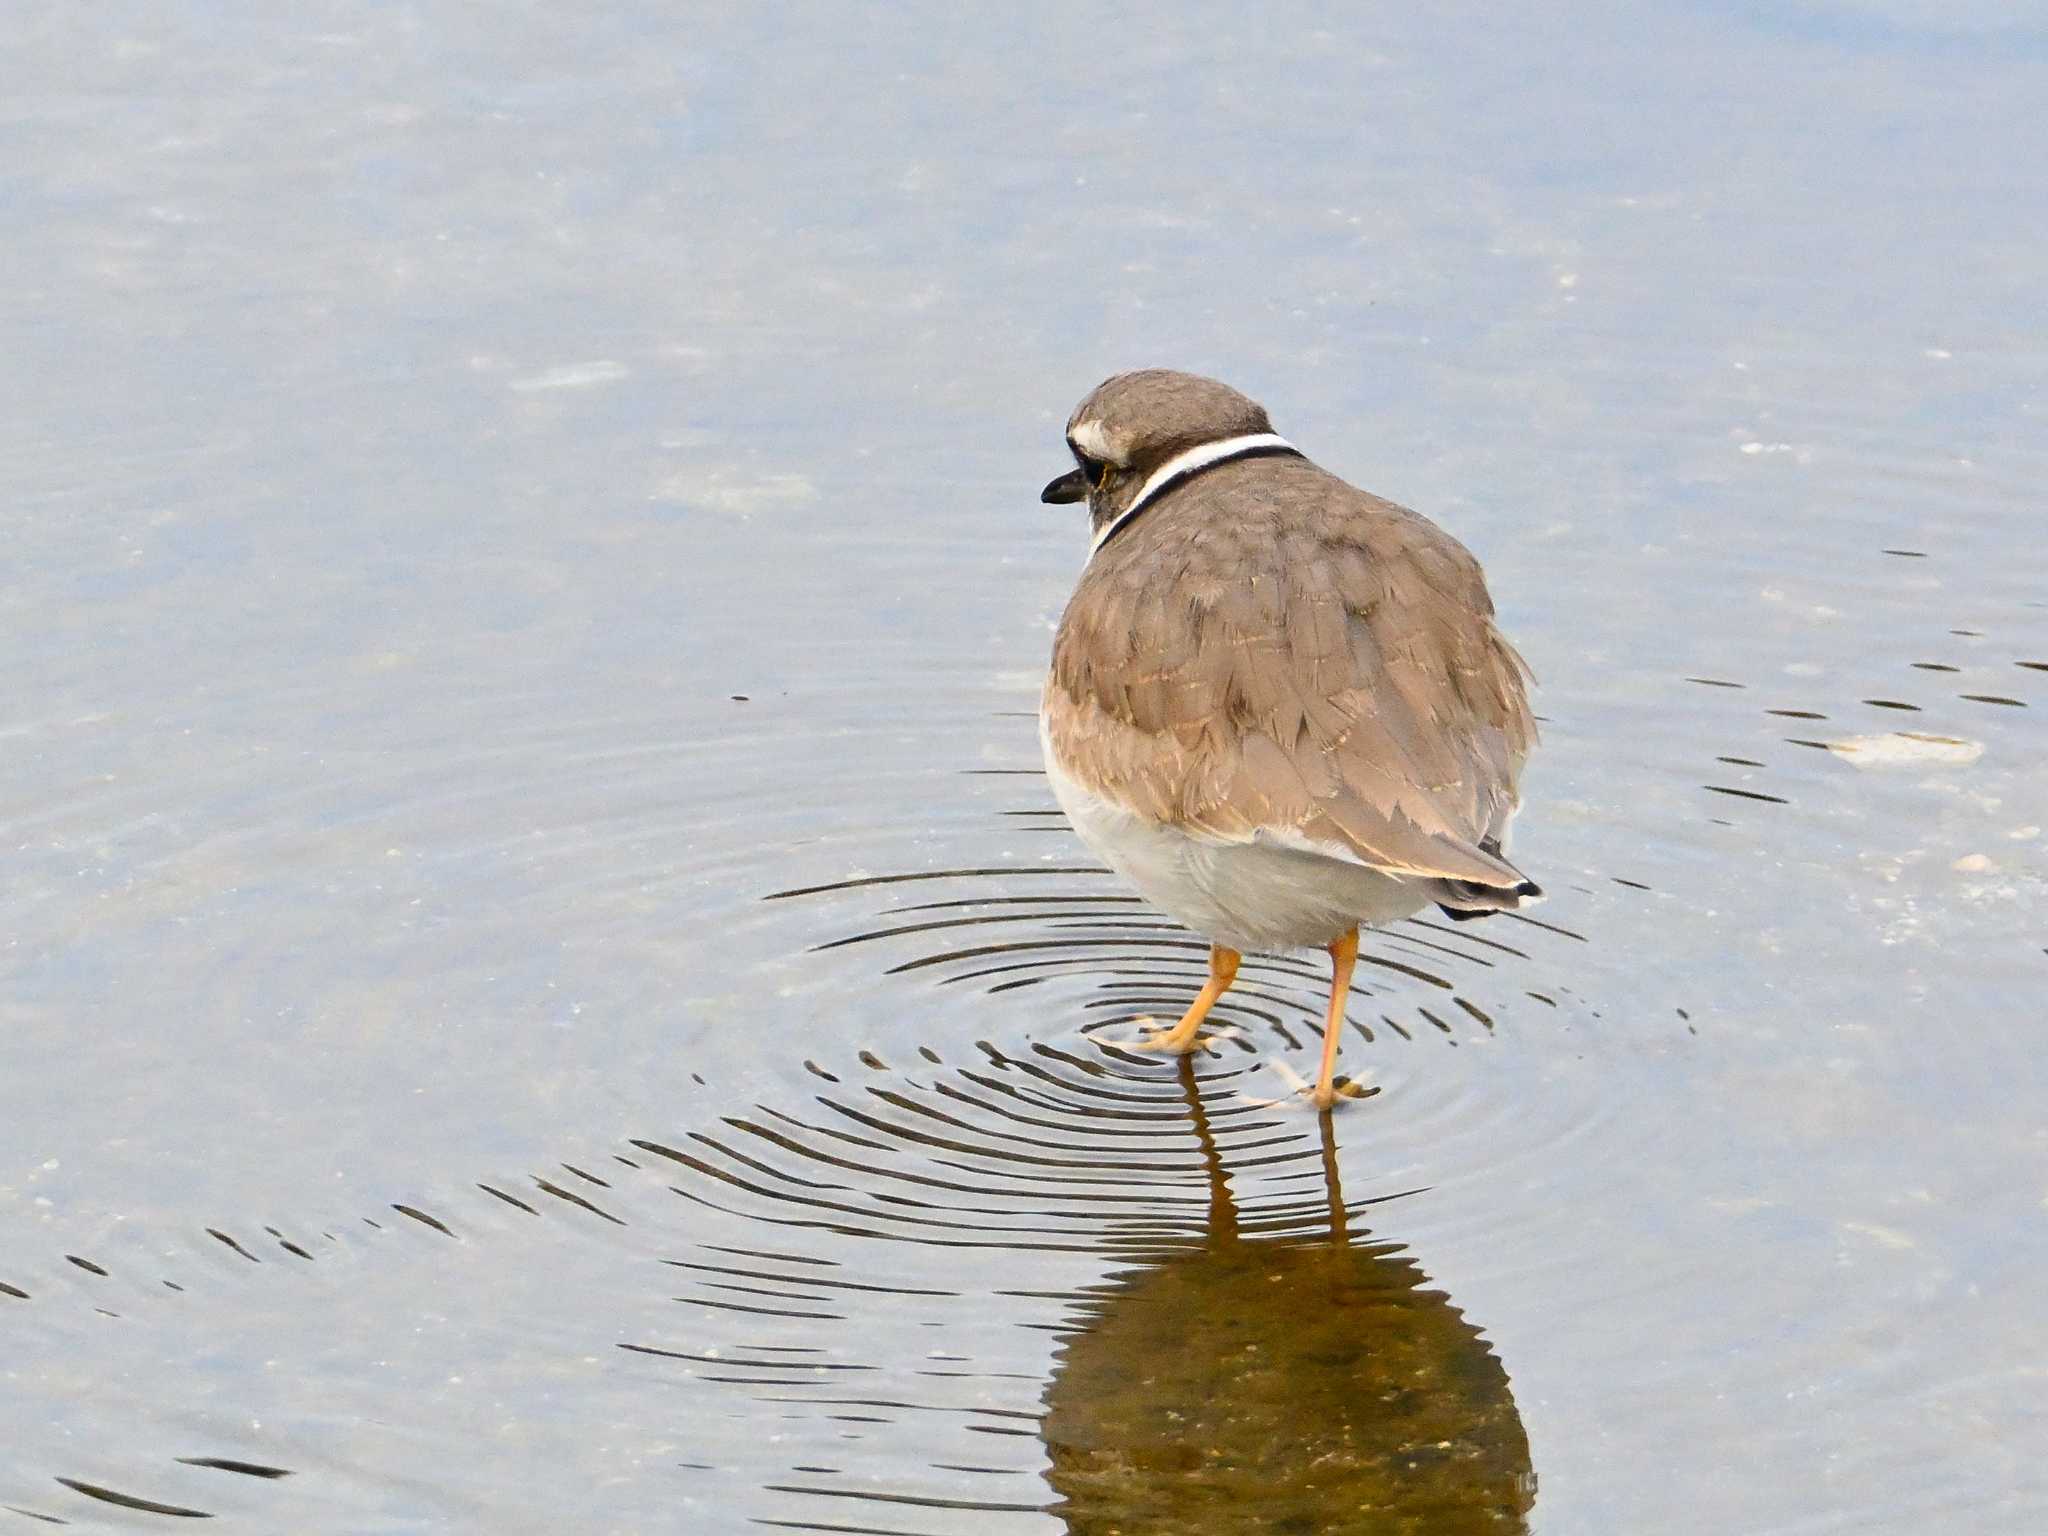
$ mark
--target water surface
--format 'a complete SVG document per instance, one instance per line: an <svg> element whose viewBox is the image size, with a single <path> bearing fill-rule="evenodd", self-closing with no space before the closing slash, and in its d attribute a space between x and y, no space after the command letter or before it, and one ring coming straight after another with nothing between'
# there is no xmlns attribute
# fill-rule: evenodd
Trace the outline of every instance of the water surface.
<svg viewBox="0 0 2048 1536"><path fill-rule="evenodd" d="M1899 4L1444 12L1189 9L1116 29L1085 6L1000 18L917 5L884 13L22 6L0 72L0 451L8 530L0 804L8 841L0 1043L0 1522L139 1530L202 1514L243 1530L1401 1531L2015 1532L2046 1515L2042 995L2048 579L2041 552L2045 26L2033 9ZM1070 404L1110 369L1158 362L1227 376L1323 464L1436 516L1480 553L1546 719L1516 852L1553 895L1532 921L1399 924L1368 950L1343 1059L1378 1091L1322 1127L1285 1100L1319 1046L1320 956L1249 964L1212 1051L1182 1069L1120 1048L1135 1014L1173 1010L1201 976L1201 946L1131 900L1067 834L1036 771L1035 690L1083 530L1037 502Z"/></svg>

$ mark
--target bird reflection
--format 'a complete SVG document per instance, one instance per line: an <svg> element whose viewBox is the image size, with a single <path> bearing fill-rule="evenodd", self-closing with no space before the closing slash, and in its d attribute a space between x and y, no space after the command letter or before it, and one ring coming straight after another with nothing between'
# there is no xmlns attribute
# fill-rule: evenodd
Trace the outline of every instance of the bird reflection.
<svg viewBox="0 0 2048 1536"><path fill-rule="evenodd" d="M1207 1230L1197 1245L1158 1252L1088 1297L1049 1386L1043 1428L1060 1515L1072 1536L1275 1532L1434 1536L1525 1531L1535 1485L1528 1444L1503 1368L1479 1333L1398 1247L1353 1234L1340 1191L1331 1118L1321 1120L1327 1235L1261 1237L1242 1223L1190 1061L1181 1071L1210 1191Z"/></svg>

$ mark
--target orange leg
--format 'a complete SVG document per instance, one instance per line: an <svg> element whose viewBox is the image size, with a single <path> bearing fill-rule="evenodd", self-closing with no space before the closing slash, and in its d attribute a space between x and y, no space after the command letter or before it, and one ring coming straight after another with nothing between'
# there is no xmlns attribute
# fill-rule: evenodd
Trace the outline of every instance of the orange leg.
<svg viewBox="0 0 2048 1536"><path fill-rule="evenodd" d="M1328 946L1333 964L1331 992L1326 1017L1321 1065L1317 1083L1311 1094L1311 1100L1319 1110L1328 1111L1338 1096L1334 1080L1349 988L1359 949L1359 933L1355 927Z"/></svg>
<svg viewBox="0 0 2048 1536"><path fill-rule="evenodd" d="M1212 946L1209 964L1210 978L1177 1024L1170 1029L1152 1033L1142 1044L1142 1049L1183 1055L1197 1048L1199 1028L1216 1002L1233 983L1242 957L1239 952L1222 946Z"/></svg>

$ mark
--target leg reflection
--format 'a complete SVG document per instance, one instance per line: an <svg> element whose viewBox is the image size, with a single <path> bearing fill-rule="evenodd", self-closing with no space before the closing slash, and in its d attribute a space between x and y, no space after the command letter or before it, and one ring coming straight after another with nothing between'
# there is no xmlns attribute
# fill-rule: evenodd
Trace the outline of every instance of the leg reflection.
<svg viewBox="0 0 2048 1536"><path fill-rule="evenodd" d="M1074 1536L1275 1532L1467 1533L1525 1531L1534 1488L1528 1444L1501 1364L1480 1334L1399 1248L1352 1233L1339 1186L1334 1121L1319 1116L1325 1214L1304 1233L1298 1194L1240 1208L1191 1059L1180 1072L1209 1195L1206 1228L1196 1242L1146 1255L1084 1303L1047 1391L1043 1428L1060 1515Z"/></svg>

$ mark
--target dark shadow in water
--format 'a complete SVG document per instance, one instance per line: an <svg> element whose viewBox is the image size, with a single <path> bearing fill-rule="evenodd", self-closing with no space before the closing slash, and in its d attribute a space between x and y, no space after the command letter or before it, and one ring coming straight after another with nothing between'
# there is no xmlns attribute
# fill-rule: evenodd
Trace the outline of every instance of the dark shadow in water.
<svg viewBox="0 0 2048 1536"><path fill-rule="evenodd" d="M76 1478L60 1476L53 1480L65 1488L100 1504L138 1513L185 1519L212 1519L211 1511L124 1492ZM185 1466L232 1473L264 1480L276 1480L291 1476L291 1470L232 1458L200 1456L175 1458L176 1462ZM73 1521L11 1504L0 1507L23 1518L46 1524L67 1525Z"/></svg>
<svg viewBox="0 0 2048 1536"><path fill-rule="evenodd" d="M620 1349L746 1393L785 1424L806 1416L853 1428L863 1440L959 1419L973 1434L1042 1440L1052 1502L1019 1501L1021 1463L976 1468L932 1454L948 1509L992 1514L1044 1509L1084 1536L1220 1532L1521 1532L1535 1492L1528 1446L1503 1367L1485 1341L1409 1256L1363 1229L1371 1211L1417 1192L1400 1188L1348 1200L1339 1187L1335 1124L1247 1098L1240 1069L1179 1059L1164 1080L1107 1052L1094 1059L1041 1047L1021 1058L983 1048L983 1065L959 1069L921 1052L928 1074L865 1061L869 1081L841 1083L792 1115L759 1108L671 1144L638 1141L695 1206L760 1224L758 1239L710 1236L674 1259L684 1312L660 1337L621 1342ZM946 1318L945 1301L978 1303L941 1254L1004 1251L1018 1260L983 1297L1028 1328L1050 1326L1062 1341L1044 1385L961 1351L922 1365L886 1354L892 1320ZM836 1461L767 1487L798 1502L777 1511L790 1529L896 1529L851 1512L932 1502L915 1479L879 1485ZM1037 1255L1096 1255L1108 1279L1062 1284ZM1030 1322L1031 1298L1059 1303L1058 1322Z"/></svg>
<svg viewBox="0 0 2048 1536"><path fill-rule="evenodd" d="M1339 1187L1333 1122L1322 1119L1322 1164L1328 1215L1326 1234L1261 1238L1244 1231L1192 1066L1182 1060L1182 1083L1202 1152L1209 1190L1208 1228L1198 1246L1172 1248L1108 1281L1084 1303L1047 1391L1042 1428L1059 1515L1074 1536L1139 1536L1143 1533L1430 1533L1524 1531L1535 1488L1529 1448L1504 1369L1481 1335L1395 1244L1373 1244L1352 1233Z"/></svg>

